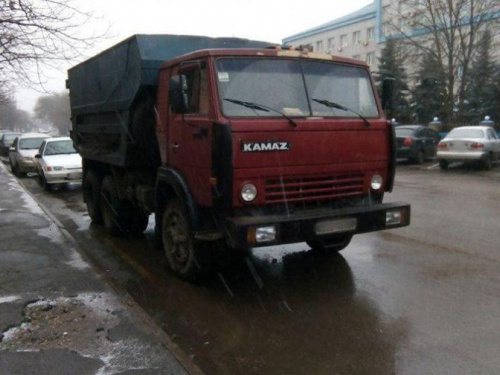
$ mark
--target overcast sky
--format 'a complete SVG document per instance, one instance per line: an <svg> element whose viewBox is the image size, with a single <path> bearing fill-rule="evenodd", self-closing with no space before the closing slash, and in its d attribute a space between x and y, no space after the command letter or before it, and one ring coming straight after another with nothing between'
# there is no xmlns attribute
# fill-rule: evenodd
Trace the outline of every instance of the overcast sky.
<svg viewBox="0 0 500 375"><path fill-rule="evenodd" d="M96 44L95 48L85 54L91 56L134 34L175 34L200 35L214 37L238 37L280 43L284 38L335 19L358 9L372 2L372 0L308 0L302 1L292 0L254 0L248 1L224 0L189 0L185 1L153 0L73 0L73 4L81 10L93 12L98 19L86 27L101 30L109 27L109 37ZM46 90L57 92L65 90L66 69L78 62L63 64L55 71L46 70L47 82L44 86ZM43 94L32 89L19 89L16 96L18 107L31 112L38 96Z"/></svg>

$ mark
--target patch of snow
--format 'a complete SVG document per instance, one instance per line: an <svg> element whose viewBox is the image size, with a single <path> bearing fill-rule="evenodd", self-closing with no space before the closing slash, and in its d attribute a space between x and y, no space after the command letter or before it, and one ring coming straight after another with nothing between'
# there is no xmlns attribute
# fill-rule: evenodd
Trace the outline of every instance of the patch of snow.
<svg viewBox="0 0 500 375"><path fill-rule="evenodd" d="M52 242L59 245L64 245L64 238L62 234L56 224L51 221L50 220L50 225L47 227L39 229L36 230L37 234L44 237L48 239Z"/></svg>
<svg viewBox="0 0 500 375"><path fill-rule="evenodd" d="M68 265L76 269L81 270L89 269L90 267L89 265L80 255L74 248L70 248L71 254L70 253L71 259L71 260L66 262Z"/></svg>
<svg viewBox="0 0 500 375"><path fill-rule="evenodd" d="M21 299L21 297L19 296L6 296L4 297L0 297L0 304L5 303L9 303L17 301Z"/></svg>

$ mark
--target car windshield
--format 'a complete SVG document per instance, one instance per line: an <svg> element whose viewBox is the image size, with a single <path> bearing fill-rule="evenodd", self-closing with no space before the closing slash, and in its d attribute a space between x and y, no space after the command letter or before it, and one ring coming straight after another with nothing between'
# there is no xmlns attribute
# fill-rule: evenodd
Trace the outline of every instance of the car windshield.
<svg viewBox="0 0 500 375"><path fill-rule="evenodd" d="M19 144L19 149L24 150L38 149L45 138L38 137L40 138L28 138L20 139Z"/></svg>
<svg viewBox="0 0 500 375"><path fill-rule="evenodd" d="M414 132L414 129L404 129L398 128L400 129L396 129L395 132L397 137L406 137L413 136Z"/></svg>
<svg viewBox="0 0 500 375"><path fill-rule="evenodd" d="M73 142L70 140L63 140L59 141L54 141L47 143L44 153L45 156L64 154L69 154L76 153L76 151L73 146Z"/></svg>
<svg viewBox="0 0 500 375"><path fill-rule="evenodd" d="M484 134L483 130L479 129L461 128L455 128L448 134L447 138L453 139L464 138L470 138L475 139L475 138L479 139L484 138Z"/></svg>
<svg viewBox="0 0 500 375"><path fill-rule="evenodd" d="M228 116L280 116L280 114L266 111L262 111L254 106L245 106L235 102L238 101L266 106L289 116L298 117L320 116L325 117L358 117L357 114L337 108L332 108L317 101L324 101L333 102L357 112L366 117L378 117L378 111L368 71L361 68L326 62L253 58L222 58L217 61L217 73L218 83L224 114Z"/></svg>
<svg viewBox="0 0 500 375"><path fill-rule="evenodd" d="M19 134L13 133L7 133L3 135L3 140L7 142L11 142L14 141L15 138L19 136Z"/></svg>

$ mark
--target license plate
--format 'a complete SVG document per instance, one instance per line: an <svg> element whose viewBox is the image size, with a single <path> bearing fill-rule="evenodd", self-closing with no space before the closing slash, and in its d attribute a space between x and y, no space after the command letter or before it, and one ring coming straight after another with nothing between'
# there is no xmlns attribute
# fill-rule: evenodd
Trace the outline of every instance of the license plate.
<svg viewBox="0 0 500 375"><path fill-rule="evenodd" d="M351 232L356 230L357 226L357 218L345 218L343 219L335 219L316 223L315 227L315 231L316 235L322 235L338 233L345 232Z"/></svg>

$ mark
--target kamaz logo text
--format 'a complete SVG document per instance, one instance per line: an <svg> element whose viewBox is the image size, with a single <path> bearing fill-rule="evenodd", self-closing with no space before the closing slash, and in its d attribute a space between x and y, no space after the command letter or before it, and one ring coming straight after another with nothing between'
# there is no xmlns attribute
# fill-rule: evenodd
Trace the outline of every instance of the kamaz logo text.
<svg viewBox="0 0 500 375"><path fill-rule="evenodd" d="M241 145L242 145L242 152L254 152L277 151L290 151L290 143L286 141L283 142L281 141L254 142L243 141Z"/></svg>

